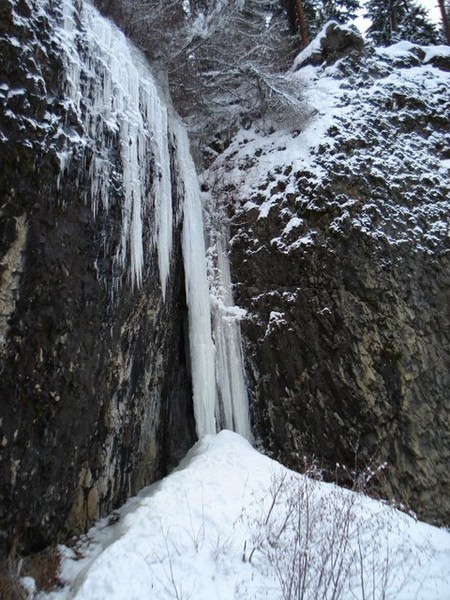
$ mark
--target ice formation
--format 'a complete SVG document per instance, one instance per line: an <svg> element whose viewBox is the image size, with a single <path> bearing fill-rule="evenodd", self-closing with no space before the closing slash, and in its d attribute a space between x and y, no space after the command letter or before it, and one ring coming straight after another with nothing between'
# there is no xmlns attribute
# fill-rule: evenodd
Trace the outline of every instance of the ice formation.
<svg viewBox="0 0 450 600"><path fill-rule="evenodd" d="M251 438L238 321L239 310L233 307L229 266L224 245L224 233L213 235L215 263L208 276L200 189L186 131L177 117L169 112L144 60L115 26L105 19L86 1L79 8L74 0L63 0L61 25L58 34L66 70L65 91L69 110L75 115L84 132L84 137L70 142L92 151L89 196L95 216L101 208L108 213L115 178L120 182L123 198L121 240L114 260L123 275L129 271L132 285L140 287L153 249L144 247L146 238L157 248L161 289L164 297L170 269L173 223L172 191L169 148L170 140L173 135L177 167L178 185L182 191L184 220L182 240L189 316L189 331L195 420L199 437L215 432L223 427L233 429L247 438ZM113 155L119 139L121 173L117 172L117 156ZM62 168L67 166L67 156L61 153ZM145 227L152 228L146 235Z"/></svg>
<svg viewBox="0 0 450 600"><path fill-rule="evenodd" d="M216 432L215 406L217 398L215 380L215 349L212 339L210 298L207 274L202 209L200 201L200 192L198 179L191 156L188 137L184 128L178 123L174 123L178 165L180 178L183 183L184 198L183 250L186 284L186 293L189 312L189 333L194 402L194 411L198 437Z"/></svg>
<svg viewBox="0 0 450 600"><path fill-rule="evenodd" d="M183 250L186 280L186 290L189 313L190 346L194 392L194 408L198 437L226 428L233 430L251 440L247 389L245 384L242 352L240 338L239 320L243 311L233 305L229 260L226 251L227 231L220 227L218 231L208 219L209 266L206 261L202 204L198 178L191 155L187 133L178 122L174 126L180 179L184 187L184 209Z"/></svg>
<svg viewBox="0 0 450 600"><path fill-rule="evenodd" d="M211 292L211 305L213 336L216 346L216 358L215 365L217 392L216 418L221 427L235 431L247 439L251 439L249 416L248 397L244 373L239 321L245 315L245 311L234 305L232 294L232 286L229 259L227 249L229 235L226 225L222 225L217 229L210 225L209 268L209 276Z"/></svg>
<svg viewBox="0 0 450 600"><path fill-rule="evenodd" d="M73 0L64 0L62 5L63 19L59 34L66 70L66 93L71 107L83 127L86 136L80 143L92 146L91 181L90 193L94 214L98 212L100 198L104 210L108 212L115 164L112 156L117 135L119 140L123 195L121 242L117 251L116 261L124 273L129 266L132 285L141 286L145 261L151 254L144 246L143 223L146 215L154 211L155 223L151 241L157 248L161 288L164 295L170 268L170 258L172 243L172 202L168 137L168 120L167 109L158 92L157 87L145 62L120 31L104 18L88 3L83 3L78 10ZM149 176L149 162L153 159L152 182Z"/></svg>

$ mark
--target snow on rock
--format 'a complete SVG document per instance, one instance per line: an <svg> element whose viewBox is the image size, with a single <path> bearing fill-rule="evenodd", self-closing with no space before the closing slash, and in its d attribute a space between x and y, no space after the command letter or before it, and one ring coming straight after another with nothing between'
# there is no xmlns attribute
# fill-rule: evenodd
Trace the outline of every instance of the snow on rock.
<svg viewBox="0 0 450 600"><path fill-rule="evenodd" d="M450 58L450 47L446 45L440 45L438 46L433 46L424 48L425 52L425 56L424 61L426 63L431 62L434 57L441 57Z"/></svg>
<svg viewBox="0 0 450 600"><path fill-rule="evenodd" d="M363 39L354 27L343 25L334 21L330 21L324 24L322 29L306 48L299 53L295 59L291 68L292 72L303 66L310 64L319 65L325 62L330 64L350 53L355 51L362 52L364 44Z"/></svg>
<svg viewBox="0 0 450 600"><path fill-rule="evenodd" d="M298 117L288 130L255 126L239 133L209 167L206 177L218 197L225 196L231 217L231 253L236 301L248 312L242 326L256 431L262 431L269 448L289 466L299 451L321 456L330 466L337 460L349 464L353 455L352 444L358 439L367 458L381 452L391 464L384 493L414 507L423 517L447 524L450 518L448 498L449 399L449 319L448 304L450 245L449 133L450 129L450 72L425 57L442 51L403 43L387 49L366 48L365 53L353 52L331 65L324 60L306 66L289 75L297 78L306 102L303 118ZM274 319L274 313L285 314L285 323Z"/></svg>
<svg viewBox="0 0 450 600"><path fill-rule="evenodd" d="M390 244L417 243L417 251L432 252L447 232L449 206L447 154L450 74L430 64L431 57L446 55L441 47L423 49L408 42L401 42L390 47L376 50L376 60L368 60L360 66L358 76L351 73L351 69L343 60L331 66L314 67L309 65L295 72L298 80L308 90L304 121L293 132L277 131L267 134L257 129L239 132L230 146L210 168L211 178L223 176L225 186L234 186L237 212L258 212L259 219L266 219L275 206L280 215L282 250L304 235L312 236L314 230L299 223L304 210L335 214L328 224L331 233L349 224L367 235L382 238ZM316 205L310 198L323 187L323 206ZM370 203L365 198L366 191L374 189Z"/></svg>
<svg viewBox="0 0 450 600"><path fill-rule="evenodd" d="M160 482L144 490L120 509L113 518L101 521L72 549L62 547L64 589L38 596L39 600L131 600L184 598L228 600L282 599L295 569L296 544L307 553L309 562L306 571L304 598L311 600L334 598L392 597L398 599L443 600L450 595L450 533L418 522L384 504L354 493L293 473L255 450L237 434L223 431L216 435L205 437L193 448L175 471ZM332 564L340 568L340 595L332 596L337 587L325 578L337 575ZM300 511L293 510L295 525L288 515L295 498ZM310 521L304 520L307 508Z"/></svg>

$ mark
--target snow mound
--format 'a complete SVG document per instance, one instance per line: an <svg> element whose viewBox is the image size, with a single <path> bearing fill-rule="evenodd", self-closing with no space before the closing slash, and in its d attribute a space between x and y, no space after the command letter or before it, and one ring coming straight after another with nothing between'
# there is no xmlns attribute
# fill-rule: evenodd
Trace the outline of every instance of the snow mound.
<svg viewBox="0 0 450 600"><path fill-rule="evenodd" d="M294 473L256 451L241 437L227 430L199 441L174 472L160 482L142 491L114 515L98 523L74 549L62 548L64 556L62 577L66 585L60 591L39 595L40 599L114 600L192 598L198 600L284 598L293 573L306 573L305 578L293 582L305 585L305 598L331 598L339 582L339 598L362 598L362 579L367 593L375 579L378 586L373 597L420 598L424 600L448 598L450 593L450 533L419 522L377 501ZM338 574L337 567L341 576L337 583L330 580Z"/></svg>

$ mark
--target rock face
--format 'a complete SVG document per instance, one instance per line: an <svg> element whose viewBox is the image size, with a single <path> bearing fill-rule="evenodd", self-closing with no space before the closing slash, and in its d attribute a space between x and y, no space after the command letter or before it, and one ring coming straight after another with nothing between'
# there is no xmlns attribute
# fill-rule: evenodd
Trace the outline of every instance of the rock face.
<svg viewBox="0 0 450 600"><path fill-rule="evenodd" d="M355 51L332 66L306 67L296 74L309 90L312 111L295 132L262 133L255 130L241 133L210 169L210 177L226 182L221 191L229 201L233 232L231 256L237 303L249 312L242 323L256 432L278 458L292 467L301 468L304 456L314 456L334 472L336 462L361 468L370 463L388 462L381 493L408 505L424 518L439 523L450 523L448 462L450 457L450 302L449 174L448 134L450 130L449 79L433 51L402 44L382 51L367 50L365 57Z"/></svg>
<svg viewBox="0 0 450 600"><path fill-rule="evenodd" d="M141 288L132 285L126 268L119 276L113 259L120 244L122 220L120 177L117 182L108 213L100 207L95 218L85 194L92 189L92 152L83 145L84 128L69 107L63 89L67 77L59 44L55 43L52 19L63 19L33 0L9 0L0 6L0 53L3 59L0 86L0 443L0 517L3 554L12 546L19 550L36 550L66 534L83 531L94 519L121 504L129 495L160 476L185 453L195 437L186 342L186 309L179 220L174 219L172 267L163 302L155 252L146 256ZM179 199L174 185L174 216L179 213ZM65 173L61 166L64 155L71 164ZM149 179L155 175L149 160ZM148 243L152 230L144 231ZM117 139L110 147L120 147Z"/></svg>
<svg viewBox="0 0 450 600"><path fill-rule="evenodd" d="M323 29L320 33L304 51L300 53L294 63L295 69L309 65L319 66L325 63L329 65L333 64L338 60L350 54L361 54L364 50L364 42L361 36L357 31L350 27L342 26L335 22L331 21L325 25Z"/></svg>
<svg viewBox="0 0 450 600"><path fill-rule="evenodd" d="M264 135L253 130L242 132L210 169L216 189L232 198L232 264L238 302L248 313L242 324L255 429L270 450L290 466L298 467L304 454L316 455L326 463L364 464L374 458L390 463L383 489L430 520L448 522L450 432L448 391L450 358L448 148L449 114L447 56L407 44L363 57L359 40L333 27L296 75L311 92L311 105L295 131ZM175 464L195 439L187 329L185 287L180 233L182 184L178 178L174 135L165 146L166 162L157 151L129 154L140 145L111 116L121 103L112 104L111 112L86 110L109 76L92 60L79 78L82 54L102 32L88 31L81 21L81 4L66 0L56 7L43 0L5 0L0 7L0 165L0 494L1 558L10 551L36 551L66 535L79 532ZM162 189L167 172L172 183L172 252L164 294L163 263L156 255L154 223L162 208L150 203L137 218L136 204L124 208L124 186L146 185L146 192ZM125 177L124 163L127 156L135 156L141 178ZM78 26L55 38L55 25L73 19ZM145 132L150 141L162 136L160 118L154 130ZM100 148L90 130L100 131L108 146ZM78 77L85 87L68 92ZM240 312L230 308L234 324ZM134 237L143 241L132 250Z"/></svg>

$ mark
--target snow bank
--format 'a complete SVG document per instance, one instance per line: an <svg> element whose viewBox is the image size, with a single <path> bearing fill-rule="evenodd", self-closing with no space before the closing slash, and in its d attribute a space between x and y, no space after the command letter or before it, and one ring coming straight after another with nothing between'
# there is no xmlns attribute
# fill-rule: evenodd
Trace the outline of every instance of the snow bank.
<svg viewBox="0 0 450 600"><path fill-rule="evenodd" d="M197 600L283 598L282 579L277 573L284 564L287 574L292 566L286 544L293 531L282 532L274 544L273 538L283 527L289 508L290 489L302 490L302 499L308 498L308 515L319 516L308 528L312 542L308 549L312 569L323 555L325 546L333 549L338 557L341 548L352 559L347 585L342 588L341 598L362 598L357 566L360 560L371 566L376 562L387 582L387 597L443 600L450 596L450 533L419 522L381 503L347 491L297 475L256 451L241 437L227 430L216 435L204 437L189 453L177 470L160 482L144 490L118 511L116 518L102 520L75 549L64 548L63 578L66 584L63 590L39 596L40 600L65 600L72 597L81 600L114 600L192 598ZM312 587L306 598L329 598L326 592L317 597L317 590ZM344 532L347 539L356 541L356 555L350 546L344 548ZM281 481L285 491L276 493ZM306 539L298 529L297 539ZM381 597L381 586L373 597Z"/></svg>

